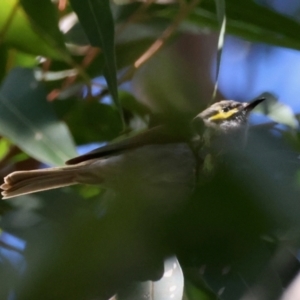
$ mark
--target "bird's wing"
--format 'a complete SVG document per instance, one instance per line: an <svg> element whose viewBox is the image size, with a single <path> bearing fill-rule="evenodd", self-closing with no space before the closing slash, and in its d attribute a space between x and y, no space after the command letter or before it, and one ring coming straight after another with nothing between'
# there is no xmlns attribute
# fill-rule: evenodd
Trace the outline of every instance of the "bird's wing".
<svg viewBox="0 0 300 300"><path fill-rule="evenodd" d="M71 159L66 162L67 165L71 165L79 163L87 160L104 157L110 155L119 153L127 150L136 148L141 147L147 145L155 144L176 143L186 141L187 139L182 133L176 132L167 126L161 125L162 126L157 126L140 133L134 136L121 139L99 148L80 156Z"/></svg>

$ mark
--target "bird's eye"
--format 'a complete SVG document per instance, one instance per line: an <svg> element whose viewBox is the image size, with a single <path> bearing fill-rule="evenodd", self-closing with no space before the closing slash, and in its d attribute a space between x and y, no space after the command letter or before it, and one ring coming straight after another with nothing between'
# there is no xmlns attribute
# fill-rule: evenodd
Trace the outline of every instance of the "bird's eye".
<svg viewBox="0 0 300 300"><path fill-rule="evenodd" d="M224 107L222 110L222 112L226 112L225 113L231 110L231 108L229 107Z"/></svg>

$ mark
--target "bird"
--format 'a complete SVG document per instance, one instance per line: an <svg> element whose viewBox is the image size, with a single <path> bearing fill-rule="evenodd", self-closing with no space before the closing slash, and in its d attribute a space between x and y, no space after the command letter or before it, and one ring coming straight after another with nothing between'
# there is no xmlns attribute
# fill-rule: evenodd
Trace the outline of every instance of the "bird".
<svg viewBox="0 0 300 300"><path fill-rule="evenodd" d="M193 189L195 175L197 166L197 158L189 143L180 136L175 134L165 126L161 125L136 135L107 145L67 161L65 166L25 171L15 171L5 177L4 182L1 186L3 199L7 199L32 193L78 184L96 184L112 190L116 193L130 195L142 195L152 201L154 197L160 201L171 196L177 201L189 194ZM246 135L249 113L266 98L258 98L250 102L240 102L232 100L223 100L213 104L196 116L191 122L193 136L197 136L201 145L206 144L208 139L212 136L218 136L225 137L229 135ZM204 132L200 130L199 123L204 123Z"/></svg>

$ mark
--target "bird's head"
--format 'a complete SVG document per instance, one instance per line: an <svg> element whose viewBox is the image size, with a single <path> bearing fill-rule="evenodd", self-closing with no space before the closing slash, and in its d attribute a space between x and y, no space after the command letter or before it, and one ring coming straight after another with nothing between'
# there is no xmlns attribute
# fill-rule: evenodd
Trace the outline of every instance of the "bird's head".
<svg viewBox="0 0 300 300"><path fill-rule="evenodd" d="M264 98L259 98L249 103L233 101L234 100L223 100L219 102L215 103L197 115L195 119L202 119L206 127L212 128L225 133L228 133L244 128L247 123L248 117L251 111L260 103L266 99Z"/></svg>

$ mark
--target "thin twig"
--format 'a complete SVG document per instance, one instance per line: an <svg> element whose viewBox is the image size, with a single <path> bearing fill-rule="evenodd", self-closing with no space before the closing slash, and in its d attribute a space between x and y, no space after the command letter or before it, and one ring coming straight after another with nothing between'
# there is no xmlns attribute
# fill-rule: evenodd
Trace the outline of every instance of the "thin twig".
<svg viewBox="0 0 300 300"><path fill-rule="evenodd" d="M125 23L124 23L115 31L116 36L118 35L127 27L131 24L135 22L145 13L148 8L155 0L146 0L133 14L129 16Z"/></svg>
<svg viewBox="0 0 300 300"><path fill-rule="evenodd" d="M141 16L147 9L155 0L148 0L140 6L126 21L123 25L116 30L116 36L120 34L124 29L132 23L139 19ZM100 53L101 55L101 49L92 47L90 47L88 51L86 53L80 65L80 70L85 70L88 66L92 65L91 64ZM75 82L78 76L79 75L74 75L76 76L69 77L65 79L61 86L61 89L57 89L49 94L48 97L52 101L56 99L59 95L61 91L67 88ZM74 67L78 70L78 66ZM91 84L87 84L88 88Z"/></svg>
<svg viewBox="0 0 300 300"><path fill-rule="evenodd" d="M139 68L158 52L165 44L166 42L177 29L181 23L187 16L198 4L201 0L193 0L188 5L184 5L184 8L180 10L180 11L173 21L164 31L158 39L156 39L154 43L135 61L134 65L130 67L120 79L119 84L126 81L131 78L137 69Z"/></svg>
<svg viewBox="0 0 300 300"><path fill-rule="evenodd" d="M64 11L66 9L67 5L67 0L59 0L58 5L58 10L60 11Z"/></svg>

